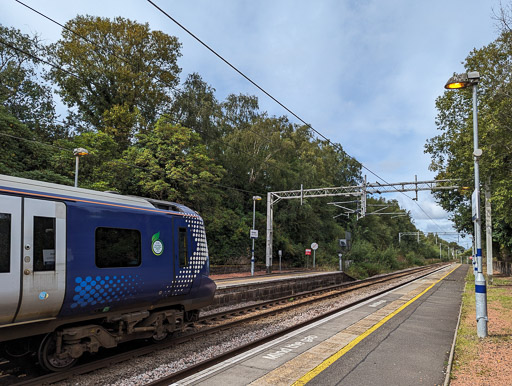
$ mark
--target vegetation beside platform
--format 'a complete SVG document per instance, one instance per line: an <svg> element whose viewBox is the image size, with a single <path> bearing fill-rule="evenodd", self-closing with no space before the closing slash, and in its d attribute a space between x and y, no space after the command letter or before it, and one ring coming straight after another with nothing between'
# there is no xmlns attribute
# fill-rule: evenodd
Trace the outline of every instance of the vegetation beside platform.
<svg viewBox="0 0 512 386"><path fill-rule="evenodd" d="M451 385L508 385L512 384L512 340L512 277L506 277L499 275L495 275L492 284L487 283L488 331L488 337L483 339L478 338L476 326L474 276L470 268L468 271L462 305L461 319L457 335L453 364L451 374Z"/></svg>

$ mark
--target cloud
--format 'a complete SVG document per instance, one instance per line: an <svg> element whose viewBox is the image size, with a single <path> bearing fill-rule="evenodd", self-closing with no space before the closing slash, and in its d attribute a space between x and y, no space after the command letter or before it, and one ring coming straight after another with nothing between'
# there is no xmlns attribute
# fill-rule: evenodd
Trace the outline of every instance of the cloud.
<svg viewBox="0 0 512 386"><path fill-rule="evenodd" d="M491 6L499 5L498 1L488 2L477 0L435 0L424 2L401 0L377 0L355 1L323 0L314 2L303 0L216 0L193 0L168 2L157 0L157 4L270 93L333 141L342 144L346 151L389 182L410 181L417 175L420 180L434 177L427 169L431 159L422 152L426 139L436 135L434 99L443 93L444 82L454 72L463 70L461 63L473 48L489 44L495 37ZM231 93L246 93L258 95L262 109L273 115L288 115L286 112L148 3L133 0L110 2L96 0L36 2L27 0L28 4L63 23L80 13L108 17L121 16L150 24L151 28L178 36L183 46L179 64L183 69L182 80L191 72L197 72L217 90L217 97L221 100ZM61 29L18 4L3 5L0 21L4 26L14 26L26 32L37 31L50 42L58 39ZM441 227L448 227L447 216L431 199L421 205ZM432 221L406 199L403 203L412 213L418 225L430 230Z"/></svg>

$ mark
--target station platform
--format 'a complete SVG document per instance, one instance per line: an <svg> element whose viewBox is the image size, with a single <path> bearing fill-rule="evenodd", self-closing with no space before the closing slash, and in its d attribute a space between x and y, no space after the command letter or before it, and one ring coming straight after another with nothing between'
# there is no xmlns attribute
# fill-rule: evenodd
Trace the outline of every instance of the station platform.
<svg viewBox="0 0 512 386"><path fill-rule="evenodd" d="M294 296L295 294L356 280L343 272L336 271L332 272L302 271L296 272L279 273L275 273L267 275L258 275L233 278L217 279L213 275L211 278L215 281L217 288L213 302L209 309L225 306L230 306L246 302L254 301L271 300L283 297Z"/></svg>
<svg viewBox="0 0 512 386"><path fill-rule="evenodd" d="M457 324L465 276L468 270L468 265L451 265L435 273L403 286L395 290L331 316L196 374L175 384L214 385L317 385L373 385L382 384L405 385L438 385L444 383L446 367Z"/></svg>
<svg viewBox="0 0 512 386"><path fill-rule="evenodd" d="M345 277L346 281L355 280L342 272L336 271L331 272L327 271L326 272L312 271L293 271L289 272L267 274L263 274L252 276L247 275L245 276L230 278L217 278L212 275L211 277L217 285L217 289L222 289L240 286L246 286L248 285L293 280L300 278L314 278L312 277L327 278L336 275L341 277Z"/></svg>

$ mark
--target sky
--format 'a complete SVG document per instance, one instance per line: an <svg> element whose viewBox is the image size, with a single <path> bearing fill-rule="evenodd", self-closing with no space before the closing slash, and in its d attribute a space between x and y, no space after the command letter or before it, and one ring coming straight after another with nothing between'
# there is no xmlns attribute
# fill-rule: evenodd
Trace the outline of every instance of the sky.
<svg viewBox="0 0 512 386"><path fill-rule="evenodd" d="M358 0L153 0L156 4L327 138L342 145L345 151L389 183L414 181L416 174L419 181L434 180L434 174L428 170L431 157L423 152L426 140L438 134L435 123L435 99L443 93L446 81L455 72L464 72L462 62L473 49L482 47L495 40L498 34L492 15L499 7L499 0ZM21 0L26 4L63 24L80 13L111 18L119 16L150 25L151 29L177 36L182 44L182 56L179 60L182 81L191 73L196 72L215 89L217 100L223 100L227 95L243 93L258 96L261 110L275 116L288 115L292 122L299 122L214 55L145 0L45 0ZM0 24L31 34L38 33L45 43L52 43L60 38L61 28L13 0L0 0ZM424 232L454 231L447 215L428 192L419 192L418 205L403 194L386 195L386 199L397 199L402 207L411 212L416 226ZM365 170L369 182L382 181ZM452 241L457 237L446 235L445 239ZM469 247L469 240L460 244Z"/></svg>

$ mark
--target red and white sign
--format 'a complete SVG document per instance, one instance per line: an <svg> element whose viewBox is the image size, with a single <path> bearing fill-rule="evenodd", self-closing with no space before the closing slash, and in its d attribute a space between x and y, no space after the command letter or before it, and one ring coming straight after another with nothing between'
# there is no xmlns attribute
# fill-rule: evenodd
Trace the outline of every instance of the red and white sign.
<svg viewBox="0 0 512 386"><path fill-rule="evenodd" d="M305 255L311 255L311 249L305 249Z"/></svg>

